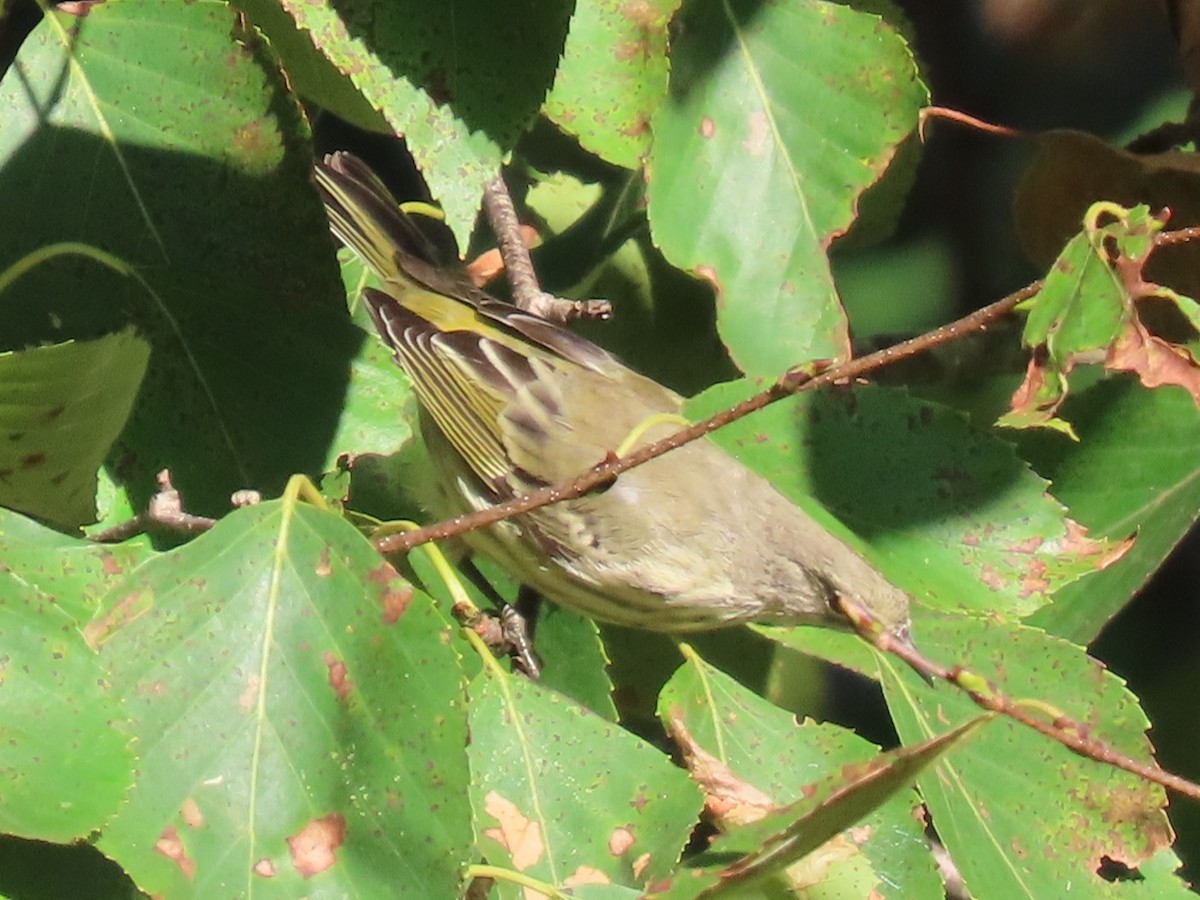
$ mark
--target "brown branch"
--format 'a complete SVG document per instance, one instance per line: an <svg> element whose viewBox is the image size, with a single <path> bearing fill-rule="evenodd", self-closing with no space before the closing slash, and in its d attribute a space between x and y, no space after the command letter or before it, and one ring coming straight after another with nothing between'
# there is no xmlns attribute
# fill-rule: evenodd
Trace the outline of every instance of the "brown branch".
<svg viewBox="0 0 1200 900"><path fill-rule="evenodd" d="M1159 233L1154 238L1155 247L1169 246L1189 242L1200 239L1200 226L1192 226Z"/></svg>
<svg viewBox="0 0 1200 900"><path fill-rule="evenodd" d="M147 510L128 520L89 536L89 540L100 543L114 543L126 540L156 528L160 528L183 535L190 536L209 530L217 523L215 519L186 513L180 495L172 484L169 470L164 469L157 474L158 490L149 501Z"/></svg>
<svg viewBox="0 0 1200 900"><path fill-rule="evenodd" d="M484 205L498 245L512 290L514 303L519 308L551 321L562 323L580 318L608 318L611 314L611 304L605 300L571 300L557 297L541 290L526 246L520 235L520 224L507 186L501 176L496 176L484 186Z"/></svg>
<svg viewBox="0 0 1200 900"><path fill-rule="evenodd" d="M99 543L115 543L126 540L151 530L158 529L186 536L192 536L209 530L215 526L217 519L186 513L181 496L174 487L168 469L162 469L156 478L159 489L148 502L147 510L128 520L88 536L89 540ZM238 508L261 502L261 493L251 489L243 489L234 493L231 498L231 505Z"/></svg>
<svg viewBox="0 0 1200 900"><path fill-rule="evenodd" d="M981 708L1001 714L1051 739L1077 754L1124 771L1195 800L1200 800L1200 785L1183 778L1156 765L1140 762L1120 752L1104 741L1090 736L1086 726L1065 715L1058 714L1051 723L1032 714L985 679L960 665L948 669L922 655L911 642L895 639L893 635L879 628L868 610L853 599L840 596L838 602L864 638L881 650L901 659L928 681L938 679L946 681L963 691Z"/></svg>
<svg viewBox="0 0 1200 900"><path fill-rule="evenodd" d="M1042 282L1036 282L996 302L954 322L898 344L826 369L814 375L797 368L784 373L770 388L711 417L643 447L621 458L610 457L565 484L549 486L488 508L426 527L381 538L373 543L384 554L403 552L426 542L442 540L522 514L549 504L576 498L611 483L622 473L687 443L693 441L791 394L853 379L972 333L982 331L1038 290Z"/></svg>

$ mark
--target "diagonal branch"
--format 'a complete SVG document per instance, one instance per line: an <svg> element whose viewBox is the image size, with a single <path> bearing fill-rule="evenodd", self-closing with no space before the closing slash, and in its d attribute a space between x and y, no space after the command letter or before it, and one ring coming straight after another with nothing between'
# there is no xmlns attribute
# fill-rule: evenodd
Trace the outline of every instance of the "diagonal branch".
<svg viewBox="0 0 1200 900"><path fill-rule="evenodd" d="M1039 280L994 303L956 321L895 345L823 370L816 375L798 367L783 373L771 387L701 422L691 425L622 457L611 456L565 484L550 486L485 509L412 531L380 538L373 543L384 554L407 552L411 548L430 541L442 540L519 515L550 504L579 497L610 484L622 473L687 443L699 439L724 426L797 392L848 381L973 333L983 331L1041 288Z"/></svg>

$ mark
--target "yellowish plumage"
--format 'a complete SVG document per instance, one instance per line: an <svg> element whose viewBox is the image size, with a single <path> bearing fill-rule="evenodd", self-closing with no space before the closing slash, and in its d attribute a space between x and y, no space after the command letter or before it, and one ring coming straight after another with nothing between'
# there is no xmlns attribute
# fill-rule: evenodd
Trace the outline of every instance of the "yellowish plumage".
<svg viewBox="0 0 1200 900"><path fill-rule="evenodd" d="M441 479L434 512L443 517L486 507L545 485L565 482L605 458L648 418L665 413L668 420L645 430L639 442L648 443L676 430L668 419L681 411L679 395L626 367L610 354L576 334L485 295L436 261L436 253L371 171L349 154L335 154L317 166L317 178L334 233L381 277L385 289L363 292L377 329L415 385L422 408L423 432ZM848 622L830 605L839 594L852 596L897 638L907 639L909 599L843 541L829 533L759 477L709 441L701 439L625 473L608 490L545 507L465 536L472 548L496 559L517 577L555 601L600 620L663 631L703 630L746 621L809 623L844 628Z"/></svg>

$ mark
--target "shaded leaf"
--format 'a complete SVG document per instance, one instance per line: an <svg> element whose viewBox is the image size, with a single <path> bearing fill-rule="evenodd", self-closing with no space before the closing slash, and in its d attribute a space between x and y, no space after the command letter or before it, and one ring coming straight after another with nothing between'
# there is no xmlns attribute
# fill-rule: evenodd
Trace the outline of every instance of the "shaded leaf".
<svg viewBox="0 0 1200 900"><path fill-rule="evenodd" d="M1048 268L1075 234L1089 207L1098 201L1111 201L1130 208L1145 203L1154 213L1169 208L1173 228L1200 224L1200 157L1194 152L1174 151L1158 154L1135 154L1087 133L1075 131L1051 131L1034 138L1039 151L1019 183L1014 200L1014 213L1021 244L1038 267ZM1170 285L1188 296L1200 296L1200 250L1194 242L1160 249L1149 264L1149 279Z"/></svg>
<svg viewBox="0 0 1200 900"><path fill-rule="evenodd" d="M385 133L389 131L387 123L381 115L356 88L350 78L336 68L325 55L318 50L276 0L236 0L235 6L246 13L254 26L265 33L273 50L281 59L290 84L299 95L334 113L340 118L365 130Z"/></svg>
<svg viewBox="0 0 1200 900"><path fill-rule="evenodd" d="M1035 431L1019 434L1022 455L1053 482L1053 489L1079 519L1100 534L1120 539L1136 532L1137 539L1120 563L1058 590L1051 604L1035 612L1029 622L1079 644L1089 644L1107 623L1145 583L1200 515L1200 462L1194 449L1200 445L1200 418L1191 399L1182 391L1144 391L1129 377L1105 380L1082 390L1075 386L1063 409L1081 439L1074 445L1054 432Z"/></svg>
<svg viewBox="0 0 1200 900"><path fill-rule="evenodd" d="M1048 485L1012 452L1010 445L971 427L963 415L894 390L862 386L836 393L807 394L775 404L713 434L716 441L845 539L847 526L870 545L870 557L886 576L921 602L940 609L966 609L1024 615L1045 604L1057 588L1110 562L1122 545L1089 539L1046 492ZM699 417L726 407L746 393L745 384L720 386L689 402L689 416Z"/></svg>
<svg viewBox="0 0 1200 900"><path fill-rule="evenodd" d="M130 507L143 510L165 460L193 512L224 512L232 490L251 486L267 492L280 490L294 471L319 470L333 432L359 335L347 325L324 218L312 182L306 127L275 63L254 31L241 29L235 12L219 2L115 1L94 6L85 18L49 13L23 43L0 88L0 204L9 215L0 237L0 260L4 265L36 249L67 239L92 245L138 269L141 284L78 258L54 259L13 284L0 307L0 333L9 347L120 331L132 321L153 348L147 374L129 423L110 458L114 476L134 497Z"/></svg>
<svg viewBox="0 0 1200 900"><path fill-rule="evenodd" d="M97 471L128 417L146 368L150 347L130 329L94 340L33 347L17 352L0 354L0 381L4 386L4 402L0 406L0 431L6 438L0 445L0 503L67 528L91 522L96 516Z"/></svg>
<svg viewBox="0 0 1200 900"><path fill-rule="evenodd" d="M501 162L536 113L552 80L566 33L571 4L564 2L474 6L462 11L439 4L359 0L331 5L284 0L283 6L327 58L351 80L397 135L402 135L435 196L443 208L461 247L467 246L486 180L495 175Z"/></svg>

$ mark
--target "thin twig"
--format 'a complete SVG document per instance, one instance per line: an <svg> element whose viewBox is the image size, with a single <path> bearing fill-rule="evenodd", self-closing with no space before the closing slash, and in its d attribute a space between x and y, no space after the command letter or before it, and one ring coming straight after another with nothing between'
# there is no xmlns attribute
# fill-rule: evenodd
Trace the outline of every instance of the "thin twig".
<svg viewBox="0 0 1200 900"><path fill-rule="evenodd" d="M1051 723L1032 714L985 679L963 666L947 668L924 657L911 643L895 640L885 631L872 630L871 613L851 598L839 597L839 602L851 620L860 625L860 633L882 651L897 656L925 678L944 680L964 691L980 707L1003 715L1054 740L1079 755L1124 771L1196 800L1200 800L1200 785L1152 764L1140 762L1118 751L1106 742L1090 736L1088 727L1057 711Z"/></svg>
<svg viewBox="0 0 1200 900"><path fill-rule="evenodd" d="M1036 282L976 312L925 334L812 375L798 368L783 374L770 388L711 417L643 447L623 457L610 457L567 483L543 488L494 506L426 527L381 538L374 543L385 554L404 552L419 544L453 537L550 504L576 498L611 483L622 473L687 443L693 441L791 394L853 379L972 333L982 331L1040 289L1041 282Z"/></svg>
<svg viewBox="0 0 1200 900"><path fill-rule="evenodd" d="M526 246L520 235L520 224L507 186L501 176L496 176L484 186L484 205L498 244L512 290L514 303L519 308L551 321L562 323L580 318L608 318L612 311L610 302L603 300L587 300L579 301L560 298L541 290Z"/></svg>
<svg viewBox="0 0 1200 900"><path fill-rule="evenodd" d="M129 539L156 527L187 536L198 534L211 529L216 523L216 519L187 513L183 508L182 499L172 483L169 470L165 469L158 473L157 480L159 489L150 500L146 511L131 519L89 536L90 540L100 543L115 543Z"/></svg>
<svg viewBox="0 0 1200 900"><path fill-rule="evenodd" d="M1200 239L1200 226L1192 226L1161 232L1154 237L1154 243L1156 247L1171 246L1177 244L1186 243Z"/></svg>

